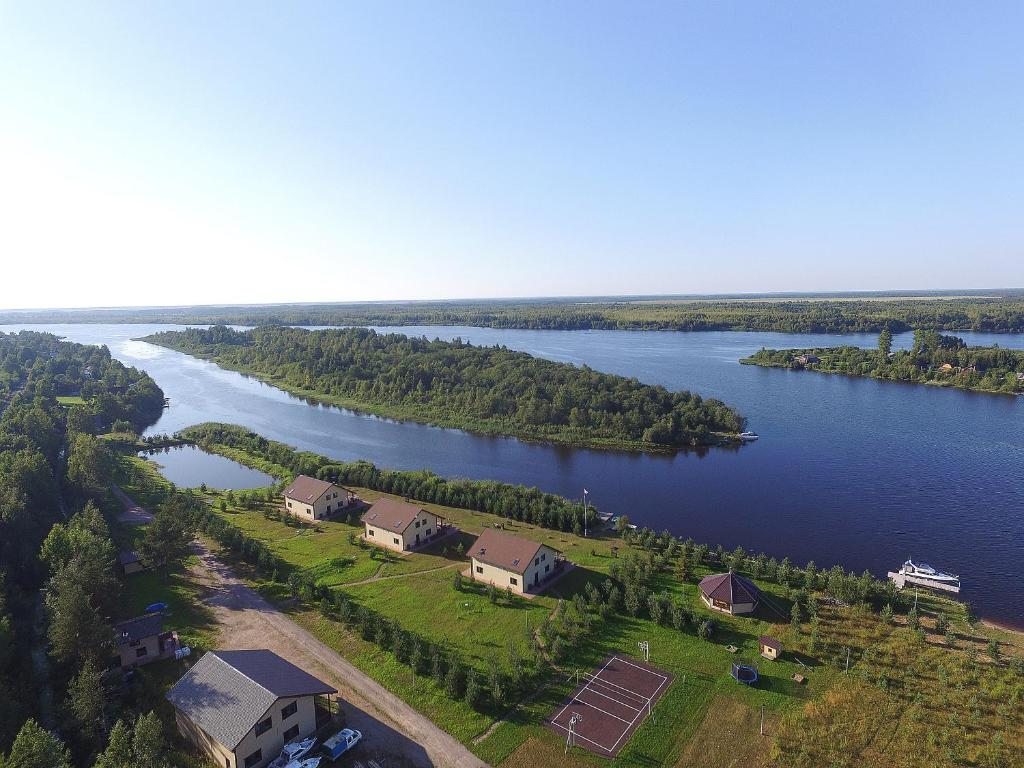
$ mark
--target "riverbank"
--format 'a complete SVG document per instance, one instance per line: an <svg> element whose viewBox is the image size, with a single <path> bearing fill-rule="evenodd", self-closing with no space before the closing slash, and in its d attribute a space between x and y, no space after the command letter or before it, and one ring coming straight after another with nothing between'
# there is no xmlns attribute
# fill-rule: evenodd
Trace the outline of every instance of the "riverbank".
<svg viewBox="0 0 1024 768"><path fill-rule="evenodd" d="M212 328L162 332L138 339L189 355L254 378L302 398L384 418L421 423L488 436L511 437L525 441L603 450L662 453L714 445L738 444L747 420L721 401L628 378L542 358L496 346L477 346L461 341L430 340L359 328L320 330L266 327L240 332L220 325Z"/></svg>

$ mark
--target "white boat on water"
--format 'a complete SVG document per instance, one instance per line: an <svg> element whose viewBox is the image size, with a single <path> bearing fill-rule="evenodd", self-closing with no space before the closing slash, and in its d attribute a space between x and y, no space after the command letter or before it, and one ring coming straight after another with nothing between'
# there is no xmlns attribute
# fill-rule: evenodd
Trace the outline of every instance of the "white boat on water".
<svg viewBox="0 0 1024 768"><path fill-rule="evenodd" d="M912 560L908 559L901 568L899 573L905 576L910 576L943 584L947 584L959 588L960 584L960 580L959 576L943 572L926 563L920 562L915 564Z"/></svg>
<svg viewBox="0 0 1024 768"><path fill-rule="evenodd" d="M758 440L759 436L756 432L746 431L739 434L739 438L743 441L753 441Z"/></svg>

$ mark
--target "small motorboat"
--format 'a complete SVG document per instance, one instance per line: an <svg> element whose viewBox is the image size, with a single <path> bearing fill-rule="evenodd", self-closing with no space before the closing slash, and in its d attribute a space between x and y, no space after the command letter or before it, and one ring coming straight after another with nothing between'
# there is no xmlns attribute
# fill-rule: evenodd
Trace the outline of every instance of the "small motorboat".
<svg viewBox="0 0 1024 768"><path fill-rule="evenodd" d="M758 440L759 436L756 432L746 431L739 434L740 441L748 442Z"/></svg>
<svg viewBox="0 0 1024 768"><path fill-rule="evenodd" d="M959 587L960 585L960 579L958 575L951 574L941 571L926 563L921 562L915 563L909 558L903 565L899 572L904 575Z"/></svg>
<svg viewBox="0 0 1024 768"><path fill-rule="evenodd" d="M316 738L311 736L303 740L296 742L285 744L279 756L269 764L267 768L292 768L313 749L316 743Z"/></svg>

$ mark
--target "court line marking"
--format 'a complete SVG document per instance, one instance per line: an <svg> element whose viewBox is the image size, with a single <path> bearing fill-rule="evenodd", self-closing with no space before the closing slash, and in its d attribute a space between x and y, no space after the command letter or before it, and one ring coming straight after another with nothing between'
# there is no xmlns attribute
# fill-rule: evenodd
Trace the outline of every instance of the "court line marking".
<svg viewBox="0 0 1024 768"><path fill-rule="evenodd" d="M656 675L659 677L663 677L662 681L655 690L649 700L651 709L653 708L653 699L664 685L668 679L666 676ZM630 730L633 724L631 723L629 727L622 733L613 745L609 752L613 752L620 742ZM642 709L634 719L634 723L643 713Z"/></svg>
<svg viewBox="0 0 1024 768"><path fill-rule="evenodd" d="M605 695L593 687L588 691L600 696L623 706L633 711L639 711L643 709L643 706L639 707L636 707L626 703L617 698ZM578 701L578 696L585 692L581 690L579 694L575 697Z"/></svg>
<svg viewBox="0 0 1024 768"><path fill-rule="evenodd" d="M619 696L628 695L639 701L643 705L648 701L648 697L625 688L618 686L603 679L595 678L589 682L598 686L602 686L606 689ZM620 691L613 690L618 687ZM591 690L596 690L596 688L591 688Z"/></svg>
<svg viewBox="0 0 1024 768"><path fill-rule="evenodd" d="M630 723L625 719L603 709L591 703L578 698L579 695L582 695L583 691L574 698L574 701L578 703L614 718L624 723Z"/></svg>
<svg viewBox="0 0 1024 768"><path fill-rule="evenodd" d="M573 731L573 735L590 743L602 750L610 753L612 750L584 736L576 731ZM556 722L551 721L552 725L565 731L568 733L568 728Z"/></svg>
<svg viewBox="0 0 1024 768"><path fill-rule="evenodd" d="M552 720L557 720L572 704L578 694L573 694L573 700L566 704L566 705ZM597 675L598 676L611 664L615 657L613 655L599 671ZM590 685L589 681L579 693L581 693Z"/></svg>

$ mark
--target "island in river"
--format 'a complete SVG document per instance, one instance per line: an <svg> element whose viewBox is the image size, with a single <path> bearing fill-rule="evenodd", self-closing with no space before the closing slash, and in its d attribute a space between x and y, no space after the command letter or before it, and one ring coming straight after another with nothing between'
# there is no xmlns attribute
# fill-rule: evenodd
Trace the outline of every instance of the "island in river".
<svg viewBox="0 0 1024 768"><path fill-rule="evenodd" d="M364 328L317 330L266 326L242 332L216 325L211 328L155 333L142 340L212 361L225 368L248 374L293 393L344 407L402 420L410 420L482 433L577 446L626 450L662 451L737 441L746 424L744 417L720 401L590 369L547 360L498 346L475 346L459 340L445 341L378 333Z"/></svg>
<svg viewBox="0 0 1024 768"><path fill-rule="evenodd" d="M931 331L915 331L912 349L891 351L892 334L883 330L876 350L852 346L780 350L763 348L753 355L739 361L745 364L822 372L960 388L974 391L1013 394L1024 392L1024 352L998 347L970 347L960 338Z"/></svg>

